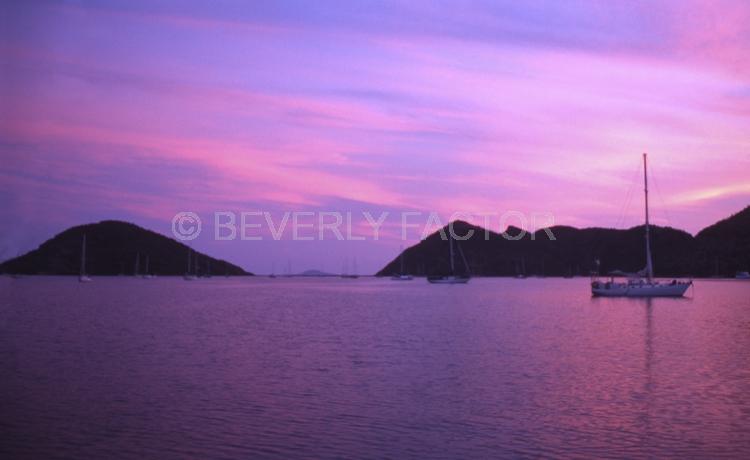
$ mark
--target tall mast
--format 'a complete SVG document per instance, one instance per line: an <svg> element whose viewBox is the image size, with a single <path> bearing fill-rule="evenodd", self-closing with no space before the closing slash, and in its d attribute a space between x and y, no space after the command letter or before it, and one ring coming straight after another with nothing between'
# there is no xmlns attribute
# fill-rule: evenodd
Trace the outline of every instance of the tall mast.
<svg viewBox="0 0 750 460"><path fill-rule="evenodd" d="M653 267L651 255L650 240L649 214L648 195L647 154L643 152L644 172L644 185L645 207L645 228L646 250L646 262L647 278L649 282L653 279Z"/></svg>
<svg viewBox="0 0 750 460"><path fill-rule="evenodd" d="M80 276L84 276L86 271L85 267L86 251L86 234L84 233L82 240L81 265L80 263Z"/></svg>
<svg viewBox="0 0 750 460"><path fill-rule="evenodd" d="M453 238L451 233L449 231L449 239L450 257L450 261L451 275L455 275L454 260L454 259Z"/></svg>

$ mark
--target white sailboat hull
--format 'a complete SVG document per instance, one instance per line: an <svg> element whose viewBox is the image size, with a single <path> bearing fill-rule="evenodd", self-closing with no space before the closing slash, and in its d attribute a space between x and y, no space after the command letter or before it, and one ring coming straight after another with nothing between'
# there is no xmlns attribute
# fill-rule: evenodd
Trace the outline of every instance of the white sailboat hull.
<svg viewBox="0 0 750 460"><path fill-rule="evenodd" d="M395 275L391 277L391 280L398 281L406 281L413 280L413 277L410 275Z"/></svg>
<svg viewBox="0 0 750 460"><path fill-rule="evenodd" d="M79 278L79 282L83 283L90 282L93 280L89 277L85 275L80 275Z"/></svg>
<svg viewBox="0 0 750 460"><path fill-rule="evenodd" d="M654 282L634 283L623 283L594 281L591 285L592 296L609 297L682 297L693 282L661 283Z"/></svg>

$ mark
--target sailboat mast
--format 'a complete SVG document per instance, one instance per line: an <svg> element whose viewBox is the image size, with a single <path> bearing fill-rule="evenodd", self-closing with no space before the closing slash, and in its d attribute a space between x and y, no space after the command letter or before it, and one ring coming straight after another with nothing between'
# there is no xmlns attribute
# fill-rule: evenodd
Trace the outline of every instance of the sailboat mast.
<svg viewBox="0 0 750 460"><path fill-rule="evenodd" d="M455 275L454 261L454 257L453 240L452 234L449 233L449 239L450 257L450 261L451 275Z"/></svg>
<svg viewBox="0 0 750 460"><path fill-rule="evenodd" d="M80 274L81 276L85 276L86 268L85 269L86 253L86 234L84 233L82 240L81 265L80 263Z"/></svg>
<svg viewBox="0 0 750 460"><path fill-rule="evenodd" d="M648 185L647 162L647 154L643 152L644 174L644 186L645 208L645 228L646 250L646 262L647 278L649 282L652 280L653 274L653 267L651 255L650 240L649 204L648 201Z"/></svg>

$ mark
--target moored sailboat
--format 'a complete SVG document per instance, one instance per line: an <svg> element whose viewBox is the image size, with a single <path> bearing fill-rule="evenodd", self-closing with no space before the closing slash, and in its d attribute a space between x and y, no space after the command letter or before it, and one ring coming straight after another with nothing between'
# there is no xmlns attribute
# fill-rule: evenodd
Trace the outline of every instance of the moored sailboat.
<svg viewBox="0 0 750 460"><path fill-rule="evenodd" d="M468 274L468 265L461 249L458 245L458 249L461 255L466 268L466 274L462 275L456 275L454 256L453 237L450 231L448 237L449 241L450 267L450 275L434 276L428 276L427 281L432 284L465 284L469 281L470 277Z"/></svg>
<svg viewBox="0 0 750 460"><path fill-rule="evenodd" d="M148 255L146 256L145 267L145 272L142 276L143 279L152 279L156 276L150 273L150 256Z"/></svg>
<svg viewBox="0 0 750 460"><path fill-rule="evenodd" d="M79 278L79 282L91 282L92 280L86 273L86 234L84 233L82 240L82 245L81 258Z"/></svg>
<svg viewBox="0 0 750 460"><path fill-rule="evenodd" d="M661 282L654 280L650 238L647 161L647 155L643 153L644 177L645 225L646 267L637 273L626 273L619 271L612 272L609 281L601 281L593 278L591 285L592 296L613 297L681 297L692 284L692 281L681 281ZM626 282L614 281L614 277L626 277Z"/></svg>
<svg viewBox="0 0 750 460"><path fill-rule="evenodd" d="M348 262L345 258L342 270L341 278L345 278L354 279L359 278L357 271L356 258L352 258L352 272L349 274L348 267L349 269Z"/></svg>
<svg viewBox="0 0 750 460"><path fill-rule="evenodd" d="M191 272L191 257L192 249L188 248L187 270L184 276L183 277L184 280L188 281L192 281L197 279L196 275L192 273Z"/></svg>
<svg viewBox="0 0 750 460"><path fill-rule="evenodd" d="M403 249L400 254L400 272L397 274L395 274L390 278L395 281L404 281L413 280L412 275L406 274L405 270L404 255Z"/></svg>

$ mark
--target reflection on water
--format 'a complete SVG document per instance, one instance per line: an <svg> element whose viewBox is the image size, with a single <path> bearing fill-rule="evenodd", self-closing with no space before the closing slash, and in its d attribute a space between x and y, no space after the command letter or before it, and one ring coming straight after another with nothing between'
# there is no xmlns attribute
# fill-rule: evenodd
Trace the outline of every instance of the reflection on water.
<svg viewBox="0 0 750 460"><path fill-rule="evenodd" d="M368 279L211 279L187 283L178 279L99 279L87 286L62 278L2 279L0 283L0 420L0 451L17 456L52 457L340 457L400 457L594 456L599 457L750 456L750 282L698 281L693 299L591 299L586 279L475 279L466 286L432 286L421 280L410 282Z"/></svg>

